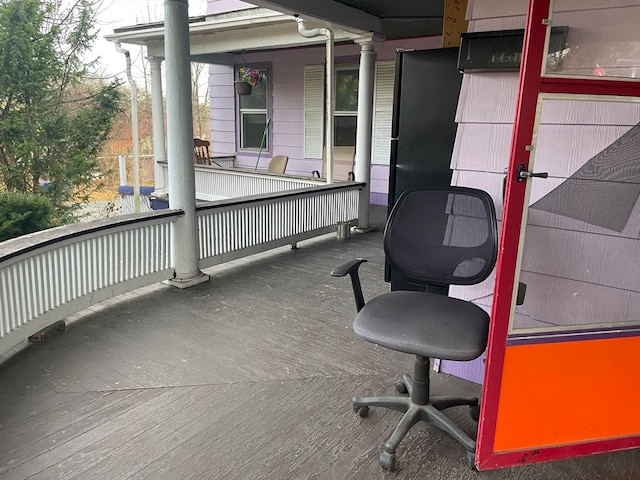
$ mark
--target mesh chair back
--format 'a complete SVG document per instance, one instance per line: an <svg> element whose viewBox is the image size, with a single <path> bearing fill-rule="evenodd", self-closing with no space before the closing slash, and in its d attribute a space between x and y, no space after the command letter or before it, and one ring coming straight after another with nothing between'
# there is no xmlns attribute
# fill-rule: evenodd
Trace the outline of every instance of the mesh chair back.
<svg viewBox="0 0 640 480"><path fill-rule="evenodd" d="M398 271L410 279L433 284L448 285L469 285L481 282L492 272L497 254L497 230L495 209L491 197L484 191L462 187L429 188L405 192L398 200L389 217L384 236L384 247L387 258Z"/></svg>

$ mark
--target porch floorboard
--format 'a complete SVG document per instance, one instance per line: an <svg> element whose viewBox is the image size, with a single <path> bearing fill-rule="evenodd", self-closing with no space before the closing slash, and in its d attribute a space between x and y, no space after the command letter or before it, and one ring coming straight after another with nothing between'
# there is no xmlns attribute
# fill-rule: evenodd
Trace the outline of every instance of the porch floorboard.
<svg viewBox="0 0 640 480"><path fill-rule="evenodd" d="M241 479L437 479L575 479L590 478L629 480L640 478L640 449L477 474L466 468L463 448L432 425L416 425L398 449L398 471L389 474L378 467L378 453L397 422L399 414L376 408L365 420L352 413L350 398L358 394L394 394L393 384L400 374L412 369L411 357L390 352L358 339L350 328L355 310L348 280L329 277L329 271L343 261L360 256L370 259L361 269L366 299L389 289L383 280L382 228L370 234L353 234L344 242L331 235L301 243L298 250L283 248L207 270L212 280L183 291L160 284L129 293L74 316L66 331L40 344L32 344L0 365L0 479ZM433 373L432 391L446 393L479 393L479 386L446 375ZM446 411L474 436L475 428L464 407ZM372 224L383 227L384 208L373 208Z"/></svg>

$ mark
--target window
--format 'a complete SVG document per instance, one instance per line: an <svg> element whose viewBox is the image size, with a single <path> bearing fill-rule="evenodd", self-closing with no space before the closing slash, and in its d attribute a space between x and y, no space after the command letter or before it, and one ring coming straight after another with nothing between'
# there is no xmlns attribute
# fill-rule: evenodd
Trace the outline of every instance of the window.
<svg viewBox="0 0 640 480"><path fill-rule="evenodd" d="M335 94L336 98L334 120L335 146L355 146L356 142L357 107L358 95L358 68L354 66L336 67L335 82Z"/></svg>
<svg viewBox="0 0 640 480"><path fill-rule="evenodd" d="M264 73L267 76L259 84L253 87L250 95L239 95L240 137L240 150L269 151L269 141L267 129L268 123L268 88L269 76L266 68L256 68L260 73Z"/></svg>
<svg viewBox="0 0 640 480"><path fill-rule="evenodd" d="M372 163L388 165L390 161L390 145L393 104L393 92L395 73L395 60L377 62L376 68L373 127ZM304 158L321 158L324 142L324 65L306 65L305 68L304 83ZM356 66L340 66L337 81L335 124L336 145L349 146L355 145L355 133L357 113L358 78Z"/></svg>

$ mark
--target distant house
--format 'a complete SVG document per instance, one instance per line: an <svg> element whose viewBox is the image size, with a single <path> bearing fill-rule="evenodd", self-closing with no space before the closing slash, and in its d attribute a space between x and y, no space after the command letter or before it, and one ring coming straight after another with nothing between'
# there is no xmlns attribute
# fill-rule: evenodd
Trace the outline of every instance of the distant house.
<svg viewBox="0 0 640 480"><path fill-rule="evenodd" d="M311 176L316 172L324 176L323 160L326 156L326 100L325 93L326 57L325 36L306 38L298 33L298 25L292 16L261 8L237 0L209 0L207 17L192 19L190 26L192 60L210 64L211 150L215 155L235 155L236 166L265 169L270 159L276 155L288 155L287 175ZM356 120L358 116L358 91L362 48L374 51L373 96L370 169L371 203L385 205L387 201L396 49L433 49L442 47L441 26L428 25L417 30L413 22L404 21L405 28L397 28L391 32L392 38L384 40L368 32L335 29L335 111L333 116L336 147L339 151L336 160L348 164L356 146ZM110 40L146 45L151 60L164 58L163 27L162 23L116 29ZM240 67L249 67L263 74L265 79L253 88L251 95L237 95L234 86ZM347 165L336 169L336 179L345 179L355 167ZM306 28L313 29L316 25L310 22Z"/></svg>
<svg viewBox="0 0 640 480"><path fill-rule="evenodd" d="M211 89L212 145L215 152L235 153L238 166L254 166L261 146L264 150L263 156L289 155L288 173L298 175L311 175L313 171L323 172L322 163L325 140L325 53L324 38L320 37L321 45L284 47L274 50L248 50L240 54L234 54L234 65L211 65ZM373 124L371 152L371 198L373 203L386 204L387 200L395 58L396 49L417 49L440 48L443 42L440 35L416 38L373 42L376 54L373 102ZM358 83L361 46L357 42L357 35L352 35L346 39L337 41L335 48L336 88L335 114L335 147L356 147L356 120L358 112ZM258 69L266 74L266 81L259 85L257 95L236 96L230 87L242 64ZM219 14L224 8L239 7L243 2L209 1L209 13ZM267 137L263 143L263 130L268 121ZM296 29L292 19L291 24L280 28Z"/></svg>

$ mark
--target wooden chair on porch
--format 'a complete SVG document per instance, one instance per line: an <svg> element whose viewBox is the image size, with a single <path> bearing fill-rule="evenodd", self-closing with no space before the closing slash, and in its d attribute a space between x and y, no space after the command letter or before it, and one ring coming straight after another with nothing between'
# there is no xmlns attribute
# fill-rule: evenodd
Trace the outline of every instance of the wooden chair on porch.
<svg viewBox="0 0 640 480"><path fill-rule="evenodd" d="M194 160L195 164L202 165L211 165L210 146L210 142L208 141L197 138L194 138Z"/></svg>

